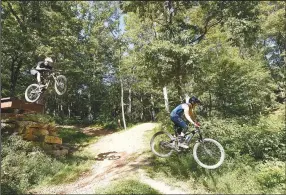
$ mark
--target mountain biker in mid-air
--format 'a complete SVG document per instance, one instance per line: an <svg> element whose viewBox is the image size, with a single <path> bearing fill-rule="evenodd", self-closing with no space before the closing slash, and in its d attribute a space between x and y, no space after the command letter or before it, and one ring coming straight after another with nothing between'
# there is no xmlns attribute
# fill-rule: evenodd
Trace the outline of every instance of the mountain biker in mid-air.
<svg viewBox="0 0 286 195"><path fill-rule="evenodd" d="M51 57L47 57L43 60L45 61L41 61L37 63L36 67L33 67L30 72L31 72L32 75L36 75L37 79L37 81L40 87L44 87L45 86L42 82L41 79L44 75L45 72L53 70L52 69L53 61Z"/></svg>
<svg viewBox="0 0 286 195"><path fill-rule="evenodd" d="M196 127L200 127L200 123L196 122L194 114L194 109L196 105L201 103L201 101L197 98L193 96L187 100L187 103L183 103L179 105L171 112L170 117L173 122L174 122L175 130L176 132L176 129L179 136L179 146L187 149L189 146L185 143L183 137L184 139L185 134L188 129L188 127L186 123L182 118L183 112L185 117L185 118Z"/></svg>

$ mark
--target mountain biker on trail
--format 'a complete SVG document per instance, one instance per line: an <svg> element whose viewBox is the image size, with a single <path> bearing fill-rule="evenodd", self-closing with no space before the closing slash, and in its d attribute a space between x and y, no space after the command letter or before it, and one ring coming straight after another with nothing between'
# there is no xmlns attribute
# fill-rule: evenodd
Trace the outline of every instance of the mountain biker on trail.
<svg viewBox="0 0 286 195"><path fill-rule="evenodd" d="M187 133L188 127L186 123L182 118L183 112L185 117L185 118L196 127L200 127L200 123L196 122L194 114L194 109L196 105L201 103L201 101L197 98L193 96L187 100L187 103L183 103L179 105L171 112L170 117L173 123L174 123L175 131L177 130L180 140L179 146L187 149L189 146L185 143L183 138L184 138L186 131Z"/></svg>
<svg viewBox="0 0 286 195"><path fill-rule="evenodd" d="M37 81L40 87L44 87L45 86L42 82L41 79L45 74L45 72L53 70L52 69L53 61L51 57L47 57L43 60L45 61L41 61L37 63L36 67L33 67L30 72L31 72L32 75L36 75L37 79Z"/></svg>

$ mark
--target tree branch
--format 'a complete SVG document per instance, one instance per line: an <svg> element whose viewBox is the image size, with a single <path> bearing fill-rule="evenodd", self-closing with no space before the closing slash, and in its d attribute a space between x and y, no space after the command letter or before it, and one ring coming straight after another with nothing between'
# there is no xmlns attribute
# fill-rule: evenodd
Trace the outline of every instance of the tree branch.
<svg viewBox="0 0 286 195"><path fill-rule="evenodd" d="M16 19L19 25L23 32L27 32L26 29L26 28L23 24L23 23L16 13L13 9L12 5L8 2L8 6L11 12Z"/></svg>

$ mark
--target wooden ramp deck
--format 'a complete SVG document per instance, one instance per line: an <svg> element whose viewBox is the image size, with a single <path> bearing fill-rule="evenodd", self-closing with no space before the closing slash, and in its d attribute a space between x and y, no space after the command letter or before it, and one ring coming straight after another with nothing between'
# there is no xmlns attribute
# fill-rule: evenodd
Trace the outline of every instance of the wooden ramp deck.
<svg viewBox="0 0 286 195"><path fill-rule="evenodd" d="M25 112L30 112L43 113L44 109L44 105L43 104L31 103L26 102L26 101L15 98L8 97L6 98L1 98L1 113L5 113L5 110L12 109L18 109Z"/></svg>

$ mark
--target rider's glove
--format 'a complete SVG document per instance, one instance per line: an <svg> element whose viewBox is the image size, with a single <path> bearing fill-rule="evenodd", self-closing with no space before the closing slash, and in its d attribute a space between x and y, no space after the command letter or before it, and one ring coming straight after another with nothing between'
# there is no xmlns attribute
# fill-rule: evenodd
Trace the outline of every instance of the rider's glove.
<svg viewBox="0 0 286 195"><path fill-rule="evenodd" d="M198 122L195 122L194 125L196 127L200 127L202 125Z"/></svg>

